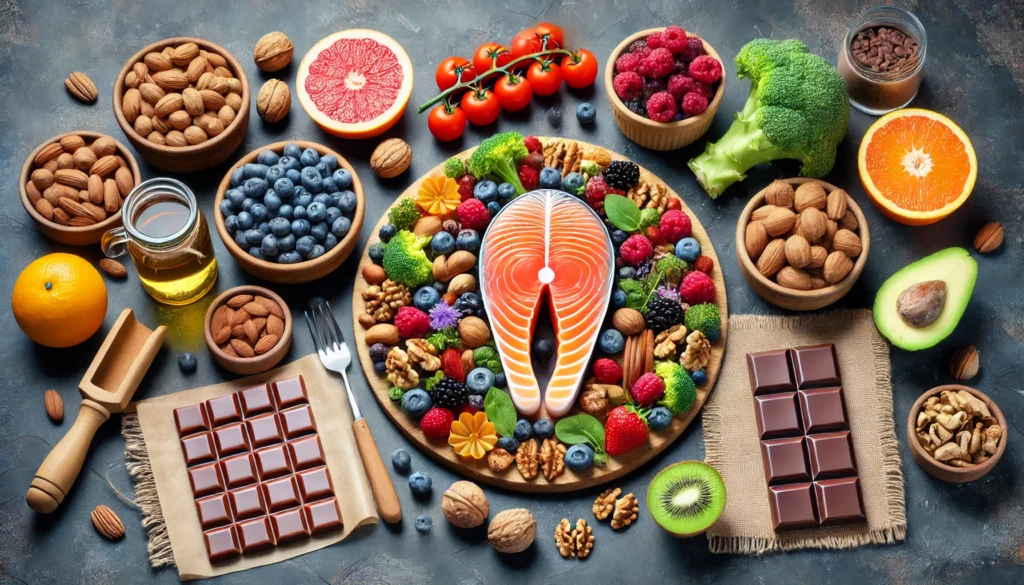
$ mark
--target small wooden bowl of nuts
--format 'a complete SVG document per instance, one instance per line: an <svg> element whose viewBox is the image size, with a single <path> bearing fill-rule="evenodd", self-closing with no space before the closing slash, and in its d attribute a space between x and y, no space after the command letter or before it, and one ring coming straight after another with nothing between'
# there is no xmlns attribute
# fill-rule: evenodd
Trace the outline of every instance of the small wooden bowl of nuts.
<svg viewBox="0 0 1024 585"><path fill-rule="evenodd" d="M1005 451L1007 439L1007 422L1003 414L991 399L976 389L961 385L952 384L935 387L921 395L910 410L907 426L907 438L913 459L929 474L944 481L957 483L973 481L987 474L994 467Z"/></svg>
<svg viewBox="0 0 1024 585"><path fill-rule="evenodd" d="M79 131L62 134L49 139L32 152L23 165L19 181L21 199L26 211L36 222L41 232L55 241L70 245L89 245L98 243L105 232L121 223L120 209L124 198L141 180L140 168L131 153L123 144L104 134L87 131Z"/></svg>
<svg viewBox="0 0 1024 585"><path fill-rule="evenodd" d="M866 263L870 246L869 231L865 217L853 199L845 191L823 181L804 177L775 181L752 198L743 210L737 224L736 239L737 256L742 272L753 289L762 297L777 306L796 311L816 310L831 304L847 294L861 274Z"/></svg>
<svg viewBox="0 0 1024 585"><path fill-rule="evenodd" d="M115 116L127 138L145 160L164 170L182 173L196 172L216 165L227 159L243 141L248 127L250 92L249 82L240 63L220 45L194 37L176 37L162 40L143 48L126 62L114 84L113 103Z"/></svg>
<svg viewBox="0 0 1024 585"><path fill-rule="evenodd" d="M293 323L291 312L282 298L274 292L259 286L243 285L224 292L213 301L207 311L204 324L204 334L207 345L216 363L228 370L241 375L257 374L271 369L288 353L292 339Z"/></svg>

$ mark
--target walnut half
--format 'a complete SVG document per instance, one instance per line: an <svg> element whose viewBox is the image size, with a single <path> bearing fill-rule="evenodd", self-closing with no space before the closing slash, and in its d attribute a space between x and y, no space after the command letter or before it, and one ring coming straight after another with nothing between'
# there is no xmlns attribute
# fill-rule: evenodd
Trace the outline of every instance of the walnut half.
<svg viewBox="0 0 1024 585"><path fill-rule="evenodd" d="M567 450L565 445L560 443L556 440L550 439L545 439L542 444L540 458L541 471L546 480L550 482L564 473L565 467L564 458Z"/></svg>
<svg viewBox="0 0 1024 585"><path fill-rule="evenodd" d="M611 527L617 531L631 524L638 516L639 504L637 499L631 492L616 501L611 523Z"/></svg>
<svg viewBox="0 0 1024 585"><path fill-rule="evenodd" d="M534 479L538 475L539 465L539 457L537 444L534 439L530 439L521 443L516 453L515 459L518 470L524 479L528 481Z"/></svg>
<svg viewBox="0 0 1024 585"><path fill-rule="evenodd" d="M592 507L593 512L598 521L602 521L606 519L611 515L615 508L615 503L622 490L619 488L608 488L597 497Z"/></svg>
<svg viewBox="0 0 1024 585"><path fill-rule="evenodd" d="M554 538L560 555L564 558L576 557L580 559L586 558L593 549L595 539L591 528L584 519L578 519L573 528L567 519L563 518L555 530Z"/></svg>
<svg viewBox="0 0 1024 585"><path fill-rule="evenodd" d="M554 537L556 545L560 555L564 558L575 556L575 550L574 541L572 537L572 528L568 520L563 517L555 530Z"/></svg>

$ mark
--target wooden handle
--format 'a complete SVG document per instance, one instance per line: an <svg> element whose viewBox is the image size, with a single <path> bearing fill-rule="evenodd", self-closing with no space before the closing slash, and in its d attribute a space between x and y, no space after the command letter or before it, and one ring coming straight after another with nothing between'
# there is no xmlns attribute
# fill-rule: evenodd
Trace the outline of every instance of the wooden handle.
<svg viewBox="0 0 1024 585"><path fill-rule="evenodd" d="M55 510L70 490L81 470L92 440L100 425L109 419L110 414L102 405L88 399L82 401L78 415L71 429L51 451L38 470L26 495L26 500L31 509L41 513L49 513Z"/></svg>
<svg viewBox="0 0 1024 585"><path fill-rule="evenodd" d="M362 461L371 487L379 515L388 523L395 523L400 521L402 516L401 505L387 469L381 457L377 446L365 419L361 418L353 422L353 430Z"/></svg>

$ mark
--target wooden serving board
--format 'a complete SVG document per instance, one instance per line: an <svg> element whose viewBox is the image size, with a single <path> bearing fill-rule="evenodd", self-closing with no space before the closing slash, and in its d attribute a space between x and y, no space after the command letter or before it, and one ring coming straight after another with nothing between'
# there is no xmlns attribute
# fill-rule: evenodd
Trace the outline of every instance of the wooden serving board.
<svg viewBox="0 0 1024 585"><path fill-rule="evenodd" d="M684 200L681 209L691 217L693 236L701 243L702 253L714 260L715 267L711 274L716 290L716 303L722 315L721 337L712 344L711 360L705 369L709 382L698 388L695 403L687 413L674 417L671 427L658 431L652 431L647 444L619 457L609 457L607 466L601 468L596 466L578 474L567 468L564 473L549 484L540 474L531 481L524 480L514 465L502 473L495 473L486 465L486 459L476 460L459 457L445 440L429 440L420 430L417 420L405 414L399 403L389 399L389 381L374 372L358 317L365 309L361 294L369 285L362 277L362 267L372 263L368 255L369 246L379 241L379 228L388 221L387 213L380 219L364 249L355 280L353 295L353 321L355 329L355 343L361 365L374 395L384 411L408 439L434 460L469 479L508 490L535 493L560 493L585 489L614 480L638 468L663 450L680 436L697 415L711 391L718 376L724 355L728 321L725 283L719 260L705 230ZM422 181L431 174L444 172L442 162L407 188L401 197L414 197ZM641 167L641 175L668 185ZM476 149L469 149L457 155L464 159ZM620 154L611 152L614 160L629 160ZM676 193L669 185L669 196L683 199ZM579 146L594 146L578 140ZM580 412L577 404L571 414ZM616 358L621 362L621 354Z"/></svg>

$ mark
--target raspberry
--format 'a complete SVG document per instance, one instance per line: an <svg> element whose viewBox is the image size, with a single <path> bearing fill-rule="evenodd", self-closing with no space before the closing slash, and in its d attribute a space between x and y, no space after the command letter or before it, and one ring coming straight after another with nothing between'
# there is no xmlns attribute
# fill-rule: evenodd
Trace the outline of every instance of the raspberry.
<svg viewBox="0 0 1024 585"><path fill-rule="evenodd" d="M691 271L684 277L679 289L680 295L682 300L692 305L703 303L712 302L715 297L715 291L714 284L710 277L705 273L700 271Z"/></svg>
<svg viewBox="0 0 1024 585"><path fill-rule="evenodd" d="M643 235L636 234L629 237L620 247L620 254L625 262L634 266L639 265L651 259L653 255L653 246L649 239Z"/></svg>
<svg viewBox="0 0 1024 585"><path fill-rule="evenodd" d="M668 210L662 216L659 223L659 229L668 242L674 243L683 238L691 236L692 222L688 215L678 210Z"/></svg>
<svg viewBox="0 0 1024 585"><path fill-rule="evenodd" d="M536 169L539 171L544 167L544 157L542 151L534 151L519 161L520 165L527 165Z"/></svg>
<svg viewBox="0 0 1024 585"><path fill-rule="evenodd" d="M694 269L698 271L706 274L710 274L713 269L714 265L714 261L710 257L702 255L694 262Z"/></svg>
<svg viewBox="0 0 1024 585"><path fill-rule="evenodd" d="M707 55L703 55L694 59L690 64L688 71L691 77L698 81L706 83L714 83L721 79L722 73L722 65L719 61L712 57Z"/></svg>
<svg viewBox="0 0 1024 585"><path fill-rule="evenodd" d="M673 73L674 69L674 61L671 53L667 48L660 47L654 49L646 58L644 62L646 76L656 78L666 77Z"/></svg>
<svg viewBox="0 0 1024 585"><path fill-rule="evenodd" d="M716 85L709 84L697 81L695 81L697 88L696 92L702 96L710 102L714 97L717 89Z"/></svg>
<svg viewBox="0 0 1024 585"><path fill-rule="evenodd" d="M666 82L660 79L648 79L644 81L644 86L643 95L645 100L649 98L656 93L666 90L667 86Z"/></svg>
<svg viewBox="0 0 1024 585"><path fill-rule="evenodd" d="M678 111L675 99L666 90L655 94L650 97L646 103L646 107L649 119L659 122L667 122L672 121Z"/></svg>
<svg viewBox="0 0 1024 585"><path fill-rule="evenodd" d="M424 311L412 306L402 306L395 314L393 323L398 330L400 336L404 339L412 339L421 338L427 334L430 330L430 320L428 316Z"/></svg>
<svg viewBox="0 0 1024 585"><path fill-rule="evenodd" d="M536 137L531 135L524 137L524 143L529 153L540 151L542 150L542 144L540 140Z"/></svg>
<svg viewBox="0 0 1024 585"><path fill-rule="evenodd" d="M463 229L474 229L482 233L486 228L490 220L490 215L484 203L475 198L470 198L460 203L456 210L458 219Z"/></svg>
<svg viewBox="0 0 1024 585"><path fill-rule="evenodd" d="M634 383L630 389L630 395L636 403L642 406L650 406L662 398L665 392L665 383L658 375L653 372L647 372L638 378Z"/></svg>
<svg viewBox="0 0 1024 585"><path fill-rule="evenodd" d="M536 189L539 183L539 170L523 163L519 168L518 174L520 181L524 188L528 191Z"/></svg>
<svg viewBox="0 0 1024 585"><path fill-rule="evenodd" d="M700 56L705 54L702 40L697 37L689 37L687 42L688 42L687 50L680 55L684 61L688 63Z"/></svg>
<svg viewBox="0 0 1024 585"><path fill-rule="evenodd" d="M674 63L674 74L680 75L687 76L688 64L684 61L677 57Z"/></svg>
<svg viewBox="0 0 1024 585"><path fill-rule="evenodd" d="M638 73L634 72L618 73L613 80L613 85L616 95L623 100L629 100L637 98L642 94L643 86L643 81Z"/></svg>
<svg viewBox="0 0 1024 585"><path fill-rule="evenodd" d="M596 360L593 366L593 376L598 383L605 384L615 384L623 378L623 370L614 360L607 358L601 358Z"/></svg>
<svg viewBox="0 0 1024 585"><path fill-rule="evenodd" d="M456 349L450 348L441 353L441 369L445 375L461 382L465 382L465 373L461 357L461 353Z"/></svg>
<svg viewBox="0 0 1024 585"><path fill-rule="evenodd" d="M668 49L674 55L680 55L688 50L688 37L685 30L678 26L674 25L669 25L662 34L662 46Z"/></svg>
<svg viewBox="0 0 1024 585"><path fill-rule="evenodd" d="M682 75L674 75L669 78L667 86L667 90L677 102L682 100L685 94L696 90L697 84L692 78Z"/></svg>
<svg viewBox="0 0 1024 585"><path fill-rule="evenodd" d="M685 116L695 116L704 112L708 106L708 99L696 92L690 92L685 94L681 103L681 108Z"/></svg>
<svg viewBox="0 0 1024 585"><path fill-rule="evenodd" d="M473 198L473 192L475 187L476 181L475 177L471 174L467 174L459 179L459 186L458 191L462 201Z"/></svg>
<svg viewBox="0 0 1024 585"><path fill-rule="evenodd" d="M656 32L649 35L646 40L646 46L651 50L662 47L664 38L662 32Z"/></svg>
<svg viewBox="0 0 1024 585"><path fill-rule="evenodd" d="M624 194L622 191L609 187L603 175L598 175L590 179L587 183L585 189L585 195L589 205L598 212L603 214L605 196L610 193L620 194Z"/></svg>
<svg viewBox="0 0 1024 585"><path fill-rule="evenodd" d="M615 62L615 70L617 73L630 72L635 72L637 68L643 60L643 57L635 53L623 53Z"/></svg>
<svg viewBox="0 0 1024 585"><path fill-rule="evenodd" d="M449 436L454 416L452 412L444 408L433 407L420 419L420 427L425 436L434 439L442 439Z"/></svg>

